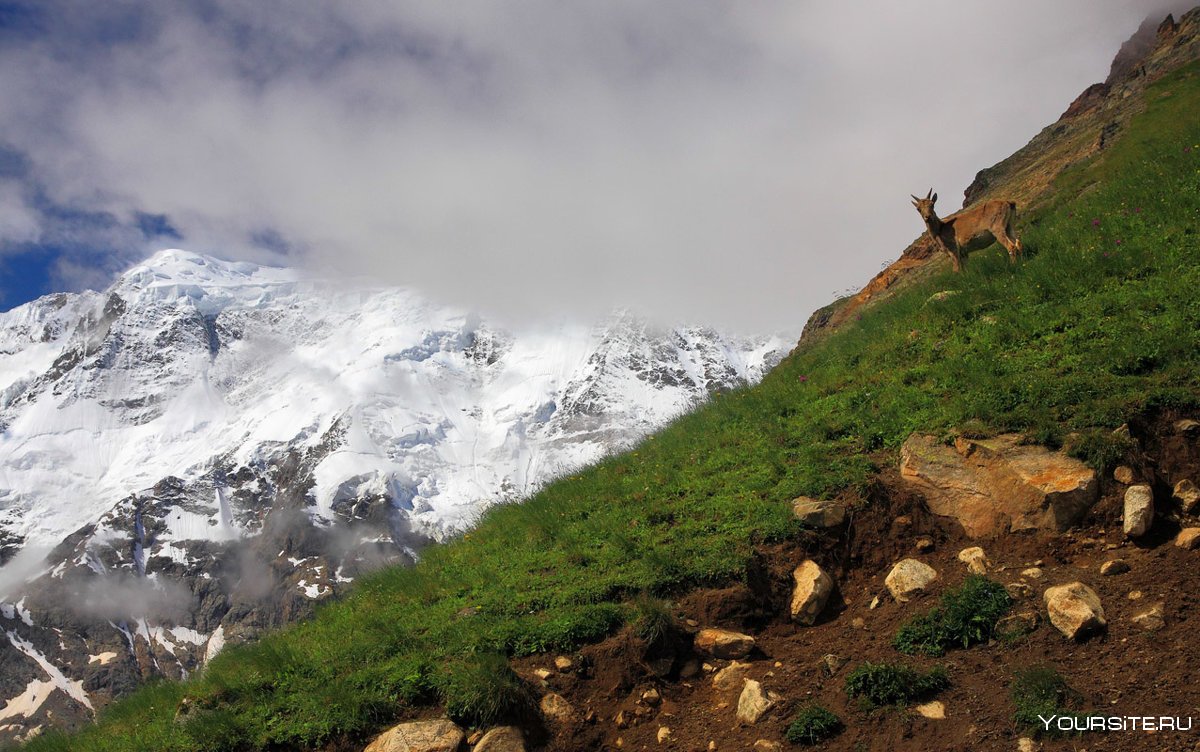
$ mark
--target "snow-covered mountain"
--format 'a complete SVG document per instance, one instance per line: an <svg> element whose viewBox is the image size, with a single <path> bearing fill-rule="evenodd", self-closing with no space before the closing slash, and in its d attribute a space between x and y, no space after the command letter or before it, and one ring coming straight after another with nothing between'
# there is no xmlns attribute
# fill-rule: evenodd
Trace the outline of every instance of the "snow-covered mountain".
<svg viewBox="0 0 1200 752"><path fill-rule="evenodd" d="M421 545L465 528L490 504L526 495L543 482L629 444L717 391L756 381L787 352L783 337L733 338L703 327L657 328L624 313L591 328L564 323L522 332L504 332L472 314L435 305L410 290L321 281L301 273L168 250L129 270L108 291L48 296L0 315L0 557L15 560L0 573L0 704L0 731L12 736L44 723L49 711L58 722L85 718L102 703L154 675L183 676L224 645L301 616L370 565L413 558Z"/></svg>

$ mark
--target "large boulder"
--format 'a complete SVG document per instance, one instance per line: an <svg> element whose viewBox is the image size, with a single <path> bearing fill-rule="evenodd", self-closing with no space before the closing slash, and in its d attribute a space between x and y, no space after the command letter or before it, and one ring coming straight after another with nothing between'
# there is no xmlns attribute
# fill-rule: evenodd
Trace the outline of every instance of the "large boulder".
<svg viewBox="0 0 1200 752"><path fill-rule="evenodd" d="M737 659L744 658L754 649L755 641L753 637L745 634L717 628L707 628L699 631L694 640L694 645L697 651L721 659Z"/></svg>
<svg viewBox="0 0 1200 752"><path fill-rule="evenodd" d="M1148 484L1130 486L1126 491L1124 498L1123 521L1123 529L1126 536L1132 538L1140 537L1146 533L1153 524L1154 512L1154 501L1152 489Z"/></svg>
<svg viewBox="0 0 1200 752"><path fill-rule="evenodd" d="M793 571L794 587L790 610L792 619L801 625L813 625L825 606L834 586L833 579L814 561L806 560Z"/></svg>
<svg viewBox="0 0 1200 752"><path fill-rule="evenodd" d="M957 520L970 537L992 537L1011 531L1035 529L1063 531L1079 520L1098 498L1099 485L1095 472L1076 459L1040 446L1023 444L1020 435L1008 434L989 439L958 438L952 446L947 446L932 435L912 434L901 448L901 477L921 490L931 512Z"/></svg>
<svg viewBox="0 0 1200 752"><path fill-rule="evenodd" d="M399 724L380 734L363 752L457 752L463 748L465 743L465 736L463 731L450 720L441 720L418 721Z"/></svg>
<svg viewBox="0 0 1200 752"><path fill-rule="evenodd" d="M1094 590L1080 582L1075 582L1048 588L1043 595L1051 623L1063 634L1070 639L1080 639L1105 629L1107 623L1101 602Z"/></svg>
<svg viewBox="0 0 1200 752"><path fill-rule="evenodd" d="M927 589L938 577L937 571L923 562L909 558L896 563L885 579L885 586L897 601L905 602L918 593Z"/></svg>

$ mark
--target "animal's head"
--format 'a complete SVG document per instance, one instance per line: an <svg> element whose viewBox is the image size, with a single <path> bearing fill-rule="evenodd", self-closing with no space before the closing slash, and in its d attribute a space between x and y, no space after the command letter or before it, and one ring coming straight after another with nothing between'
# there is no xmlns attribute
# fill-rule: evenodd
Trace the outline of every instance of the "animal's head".
<svg viewBox="0 0 1200 752"><path fill-rule="evenodd" d="M935 216L934 206L937 199L937 194L930 189L925 198L919 198L914 195L912 197L912 202L924 220L928 221L931 217Z"/></svg>

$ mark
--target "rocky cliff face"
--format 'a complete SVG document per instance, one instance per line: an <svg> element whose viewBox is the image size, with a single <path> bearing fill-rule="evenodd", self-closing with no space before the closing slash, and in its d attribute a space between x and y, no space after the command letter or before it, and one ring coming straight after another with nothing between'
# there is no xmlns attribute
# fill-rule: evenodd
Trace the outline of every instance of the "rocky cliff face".
<svg viewBox="0 0 1200 752"><path fill-rule="evenodd" d="M618 315L594 328L562 325L525 333L502 331L472 315L435 306L407 290L324 284L292 271L222 261L180 251L165 251L130 271L106 292L50 296L0 315L0 551L9 564L0 574L0 730L11 738L48 723L70 725L151 677L186 677L225 645L304 616L371 567L414 560L423 545L465 529L487 505L528 494L546 480L623 447L719 390L754 382L786 353L780 338L737 339L703 328L658 329L631 315Z"/></svg>
<svg viewBox="0 0 1200 752"><path fill-rule="evenodd" d="M1150 19L1119 49L1106 82L1093 85L1079 95L1057 122L1040 131L1027 145L1002 162L979 172L964 194L964 206L991 199L1015 200L1020 211L1037 206L1046 198L1055 177L1065 169L1089 157L1112 143L1142 106L1141 92L1146 86L1171 71L1200 57L1200 7L1178 18ZM893 292L942 268L947 261L939 255L925 234L909 245L897 260L876 275L857 293L814 312L805 326L801 342L819 337L853 320L866 308L889 297Z"/></svg>

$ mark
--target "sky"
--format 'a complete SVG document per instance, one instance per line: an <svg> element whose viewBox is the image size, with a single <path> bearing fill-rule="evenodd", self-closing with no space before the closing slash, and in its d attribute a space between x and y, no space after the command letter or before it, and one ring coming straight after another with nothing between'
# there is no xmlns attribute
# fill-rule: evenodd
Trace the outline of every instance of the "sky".
<svg viewBox="0 0 1200 752"><path fill-rule="evenodd" d="M922 231L908 194L939 190L944 213L956 209L974 173L1008 156L1056 118L1085 86L1104 79L1114 53L1145 17L1188 6L1164 0L857 1L853 2L674 0L512 0L505 2L131 0L0 1L0 311L50 291L104 288L119 272L158 249L176 246L219 257L298 266L416 288L439 300L515 321L597 316L624 305L673 322L703 322L749 331L795 328L815 309L868 279Z"/></svg>

